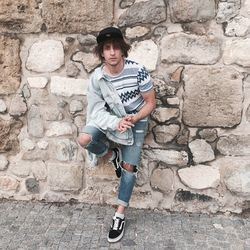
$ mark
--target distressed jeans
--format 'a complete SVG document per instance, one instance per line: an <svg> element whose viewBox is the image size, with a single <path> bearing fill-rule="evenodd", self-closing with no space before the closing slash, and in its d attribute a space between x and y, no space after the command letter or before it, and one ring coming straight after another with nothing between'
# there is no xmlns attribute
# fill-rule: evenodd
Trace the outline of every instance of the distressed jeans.
<svg viewBox="0 0 250 250"><path fill-rule="evenodd" d="M140 167L141 153L145 135L147 130L148 123L148 119L143 119L136 123L132 129L134 138L134 142L133 145L119 145L122 153L122 162L130 164L136 166L136 172L130 172L122 168L122 172L120 182L118 198L118 204L127 207L129 203L135 183L137 175L138 168ZM109 145L108 140L104 132L95 127L91 126L85 126L81 132L81 133L85 133L91 135L91 141L85 148L90 152L100 157L104 156L109 150Z"/></svg>

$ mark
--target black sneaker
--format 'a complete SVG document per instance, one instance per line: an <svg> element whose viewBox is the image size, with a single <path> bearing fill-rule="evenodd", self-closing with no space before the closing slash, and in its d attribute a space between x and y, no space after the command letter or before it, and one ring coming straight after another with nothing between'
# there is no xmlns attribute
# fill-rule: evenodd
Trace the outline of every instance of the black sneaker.
<svg viewBox="0 0 250 250"><path fill-rule="evenodd" d="M113 151L115 153L115 157L112 161L111 159L110 161L112 164L114 166L117 177L120 178L121 174L121 165L122 159L121 150L118 148L114 148Z"/></svg>
<svg viewBox="0 0 250 250"><path fill-rule="evenodd" d="M108 235L108 242L113 243L117 242L122 238L124 234L125 223L125 219L126 218L122 219L119 217L115 217L114 215L113 220L113 222Z"/></svg>

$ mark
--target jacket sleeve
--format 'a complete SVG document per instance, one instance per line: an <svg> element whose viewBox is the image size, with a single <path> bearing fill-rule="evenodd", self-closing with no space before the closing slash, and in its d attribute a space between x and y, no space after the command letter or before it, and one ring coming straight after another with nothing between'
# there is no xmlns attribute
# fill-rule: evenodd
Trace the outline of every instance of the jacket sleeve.
<svg viewBox="0 0 250 250"><path fill-rule="evenodd" d="M106 105L106 103L101 92L101 90L99 86L92 76L90 82L88 86L88 90L87 99L88 103L87 112L87 120L92 123L93 122L97 126L102 129L105 130L116 130L121 119L115 115L110 113L107 109L105 105Z"/></svg>

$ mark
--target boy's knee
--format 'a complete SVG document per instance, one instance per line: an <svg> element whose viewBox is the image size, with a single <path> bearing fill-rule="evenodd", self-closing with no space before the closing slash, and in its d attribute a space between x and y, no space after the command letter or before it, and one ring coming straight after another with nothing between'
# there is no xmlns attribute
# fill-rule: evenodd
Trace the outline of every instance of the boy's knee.
<svg viewBox="0 0 250 250"><path fill-rule="evenodd" d="M84 147L85 146L86 146L90 143L92 139L90 135L88 134L81 134L78 138L78 142L80 145Z"/></svg>
<svg viewBox="0 0 250 250"><path fill-rule="evenodd" d="M129 172L136 172L136 166L126 163L125 164L124 162L122 167Z"/></svg>

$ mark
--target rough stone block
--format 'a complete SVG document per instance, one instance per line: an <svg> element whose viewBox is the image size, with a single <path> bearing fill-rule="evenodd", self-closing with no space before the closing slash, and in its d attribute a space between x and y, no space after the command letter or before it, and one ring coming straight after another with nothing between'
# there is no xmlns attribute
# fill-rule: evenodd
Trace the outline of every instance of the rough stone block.
<svg viewBox="0 0 250 250"><path fill-rule="evenodd" d="M78 100L73 100L70 102L69 109L70 113L73 114L77 112L82 111L84 107L83 108L83 104L82 101Z"/></svg>
<svg viewBox="0 0 250 250"><path fill-rule="evenodd" d="M48 184L51 190L58 191L79 191L82 187L82 181L83 175L82 171L81 166L77 165L73 165L72 163L63 164L61 163L49 162L48 165Z"/></svg>
<svg viewBox="0 0 250 250"><path fill-rule="evenodd" d="M19 177L27 177L30 173L32 166L36 165L37 163L38 162L22 161L12 161L10 164L9 168L11 172L15 175Z"/></svg>
<svg viewBox="0 0 250 250"><path fill-rule="evenodd" d="M74 141L67 139L61 139L63 140L59 140L53 143L51 149L50 154L51 159L55 159L59 161L76 161L77 159L78 146L77 145Z"/></svg>
<svg viewBox="0 0 250 250"><path fill-rule="evenodd" d="M243 39L232 41L230 41L226 42L225 50L224 53L223 57L224 63L228 65L232 64L236 64L240 66L246 67L250 67L250 54L245 52L250 50L250 38L245 38L247 39Z"/></svg>
<svg viewBox="0 0 250 250"><path fill-rule="evenodd" d="M96 37L93 35L88 34L88 35L79 34L78 36L77 34L77 39L81 46L81 51L88 53L92 53L94 48L96 44Z"/></svg>
<svg viewBox="0 0 250 250"><path fill-rule="evenodd" d="M228 189L233 192L244 197L247 196L249 200L250 196L250 165L248 164L244 166L242 166L238 169L229 169L224 177L224 181Z"/></svg>
<svg viewBox="0 0 250 250"><path fill-rule="evenodd" d="M218 185L220 181L220 174L219 169L220 168L203 165L199 165L195 166L192 166L189 168L178 169L178 173L182 182L189 187L193 189L199 189L216 188Z"/></svg>
<svg viewBox="0 0 250 250"><path fill-rule="evenodd" d="M51 79L50 89L52 94L58 95L65 96L69 97L73 95L86 95L87 93L88 79L75 79L63 77L56 76L52 76Z"/></svg>
<svg viewBox="0 0 250 250"><path fill-rule="evenodd" d="M228 37L229 36L243 37L250 33L250 18L249 18L242 16L238 16L228 22L225 29L225 33Z"/></svg>
<svg viewBox="0 0 250 250"><path fill-rule="evenodd" d="M43 161L47 161L49 159L49 155L47 151L46 150L42 150L38 148L35 148L34 150L26 152L24 152L22 156L22 160L33 161L39 161L39 160Z"/></svg>
<svg viewBox="0 0 250 250"><path fill-rule="evenodd" d="M49 32L79 33L92 32L98 31L103 28L111 25L113 18L113 0L94 0L90 1L82 0L70 0L72 1L60 0L53 1L47 0L43 0L43 18Z"/></svg>
<svg viewBox="0 0 250 250"><path fill-rule="evenodd" d="M178 117L180 112L178 108L162 108L158 107L160 108L156 108L152 114L152 118L159 122L163 123L164 122L168 121L173 118L177 118Z"/></svg>
<svg viewBox="0 0 250 250"><path fill-rule="evenodd" d="M61 108L57 106L58 105L52 103L48 103L48 105L45 109L44 107L42 111L42 116L44 120L49 121L58 121L62 120L64 116L63 115L61 111L59 109Z"/></svg>
<svg viewBox="0 0 250 250"><path fill-rule="evenodd" d="M0 113L2 113L6 112L7 108L6 104L4 100L0 99Z"/></svg>
<svg viewBox="0 0 250 250"><path fill-rule="evenodd" d="M158 98L162 98L166 96L174 96L176 94L177 90L176 86L171 86L170 82L165 82L164 80L157 78L153 78L154 85L156 94Z"/></svg>
<svg viewBox="0 0 250 250"><path fill-rule="evenodd" d="M244 8L247 14L250 15L250 1L246 1L248 0L244 1L242 8Z"/></svg>
<svg viewBox="0 0 250 250"><path fill-rule="evenodd" d="M216 11L216 7L215 0L200 0L196 1L190 0L170 0L169 3L170 8L171 20L174 22L192 22L196 21L203 22L210 20L215 17Z"/></svg>
<svg viewBox="0 0 250 250"><path fill-rule="evenodd" d="M140 23L149 24L157 24L166 20L167 16L167 12L165 4L163 0L156 0L152 1L147 1L136 3L134 4L123 13L119 18L118 24L120 27L129 26L135 26L135 24L142 24Z"/></svg>
<svg viewBox="0 0 250 250"><path fill-rule="evenodd" d="M228 189L235 194L245 197L248 197L248 201L250 197L250 166L249 161L250 163L250 157L243 156L241 157L225 157L218 159L212 163L212 166L218 167L220 170L222 180L225 184Z"/></svg>
<svg viewBox="0 0 250 250"><path fill-rule="evenodd" d="M27 59L26 64L27 69L32 71L39 72L52 72L60 68L64 63L64 50L63 45L61 41L53 40L46 40L44 41L39 41L34 43L29 50L29 54Z"/></svg>
<svg viewBox="0 0 250 250"><path fill-rule="evenodd" d="M168 165L175 165L173 166L183 167L187 165L188 163L188 156L187 152L183 151L167 150L158 149L154 149L152 150L144 150L145 155L150 159L154 161L160 161Z"/></svg>
<svg viewBox="0 0 250 250"><path fill-rule="evenodd" d="M2 171L6 169L9 163L9 162L6 156L2 155L0 155L0 171Z"/></svg>
<svg viewBox="0 0 250 250"><path fill-rule="evenodd" d="M121 9L122 7L122 9L125 8L126 8L134 4L135 0L121 0L119 5Z"/></svg>
<svg viewBox="0 0 250 250"><path fill-rule="evenodd" d="M10 115L16 117L17 117L21 116L25 114L27 110L27 106L25 101L23 97L21 95L17 94L18 95L15 95L11 101L9 112Z"/></svg>
<svg viewBox="0 0 250 250"><path fill-rule="evenodd" d="M43 121L40 109L40 107L36 105L32 105L28 113L28 130L29 134L35 137L43 137L44 133L44 128Z"/></svg>
<svg viewBox="0 0 250 250"><path fill-rule="evenodd" d="M86 169L86 176L88 176L87 180L86 181L88 185L88 186L92 186L96 184L101 185L103 185L103 182L108 181L110 182L118 179L115 173L114 169L111 164L107 164L109 163L103 161L99 161L97 167L88 167L88 169ZM86 167L86 162L85 165ZM109 188L111 187L106 187Z"/></svg>
<svg viewBox="0 0 250 250"><path fill-rule="evenodd" d="M0 35L0 73L1 71L0 78L0 95L7 95L11 94L16 93L17 90L20 84L20 77L21 63L19 55L20 45L20 41L17 39L15 39L8 37ZM1 4L3 3L0 3L0 13L1 11Z"/></svg>
<svg viewBox="0 0 250 250"><path fill-rule="evenodd" d="M228 1L220 1L218 5L218 9L216 19L217 23L223 23L228 21L239 14L240 9L241 5L241 0L232 0Z"/></svg>
<svg viewBox="0 0 250 250"><path fill-rule="evenodd" d="M20 120L16 120L12 119L7 121L4 121L0 119L0 152L6 152L10 151L13 153L17 152L19 149L19 143L18 136L20 132L22 126L22 122Z"/></svg>
<svg viewBox="0 0 250 250"><path fill-rule="evenodd" d="M130 53L129 54L129 59L131 59L144 65L148 71L154 71L156 68L158 59L159 51L157 45L151 40L146 40L138 43L136 42L132 44L132 48ZM147 55L146 57L144 56Z"/></svg>
<svg viewBox="0 0 250 250"><path fill-rule="evenodd" d="M37 0L5 0L0 2L0 33L6 32L11 33L28 33L41 32L42 20L40 13L38 2Z"/></svg>
<svg viewBox="0 0 250 250"><path fill-rule="evenodd" d="M31 88L45 88L48 82L48 79L45 77L28 77L27 80L28 83Z"/></svg>
<svg viewBox="0 0 250 250"><path fill-rule="evenodd" d="M201 138L202 139L206 140L208 142L213 142L218 138L217 131L216 129L202 129L198 131L198 134Z"/></svg>
<svg viewBox="0 0 250 250"><path fill-rule="evenodd" d="M174 174L172 170L170 169L155 169L152 174L150 179L151 185L152 187L161 191L164 193L167 193L172 191L173 190L174 182Z"/></svg>
<svg viewBox="0 0 250 250"><path fill-rule="evenodd" d="M67 67L66 70L67 76L76 78L80 72L80 70L76 65L76 64L72 62L73 63L69 63L66 67Z"/></svg>
<svg viewBox="0 0 250 250"><path fill-rule="evenodd" d="M80 51L78 52L77 52L73 55L72 56L72 61L81 63L87 71L88 72L90 72L97 67L100 63L99 59L92 53L88 53Z"/></svg>
<svg viewBox="0 0 250 250"><path fill-rule="evenodd" d="M47 167L45 163L44 162L44 157L41 161L37 161L32 164L31 167L31 171L34 176L37 180L45 180L47 176Z"/></svg>
<svg viewBox="0 0 250 250"><path fill-rule="evenodd" d="M177 124L171 124L169 125L159 125L153 128L153 132L155 137L156 142L159 143L166 143L170 142L175 139L175 138L178 134L180 130L180 126Z"/></svg>
<svg viewBox="0 0 250 250"><path fill-rule="evenodd" d="M50 124L48 130L46 132L46 136L50 137L54 136L71 135L72 135L74 131L73 128L72 124L68 122L59 122L55 121Z"/></svg>
<svg viewBox="0 0 250 250"><path fill-rule="evenodd" d="M202 36L183 34L172 34L164 36L161 42L162 54L161 58L163 62L172 63L177 62L187 64L215 64L219 60L220 56L220 41L216 38L210 38L206 36Z"/></svg>
<svg viewBox="0 0 250 250"><path fill-rule="evenodd" d="M229 136L224 136L220 137L217 143L217 148L220 153L224 155L239 156L250 156L250 136L248 135L231 135Z"/></svg>
<svg viewBox="0 0 250 250"><path fill-rule="evenodd" d="M35 144L32 140L28 138L24 138L21 142L21 148L26 151L31 151L35 148Z"/></svg>
<svg viewBox="0 0 250 250"><path fill-rule="evenodd" d="M196 163L202 163L214 160L215 158L214 152L210 144L208 143L204 140L200 139L196 139L189 143L189 145L188 145L193 156L193 161Z"/></svg>
<svg viewBox="0 0 250 250"><path fill-rule="evenodd" d="M135 26L137 27L129 28L129 26L126 30L126 37L130 39L141 37L142 37L150 32L149 28L141 26Z"/></svg>
<svg viewBox="0 0 250 250"><path fill-rule="evenodd" d="M8 175L4 176L0 176L0 190L5 191L16 191L19 185L19 181L16 179L10 176L6 176Z"/></svg>
<svg viewBox="0 0 250 250"><path fill-rule="evenodd" d="M36 179L32 178L29 178L25 180L25 184L28 191L32 193L39 193L39 183Z"/></svg>
<svg viewBox="0 0 250 250"><path fill-rule="evenodd" d="M242 76L233 68L198 67L194 67L185 70L184 75L185 86L183 114L183 120L185 124L195 127L232 127L240 123L241 117L243 96L242 89Z"/></svg>

